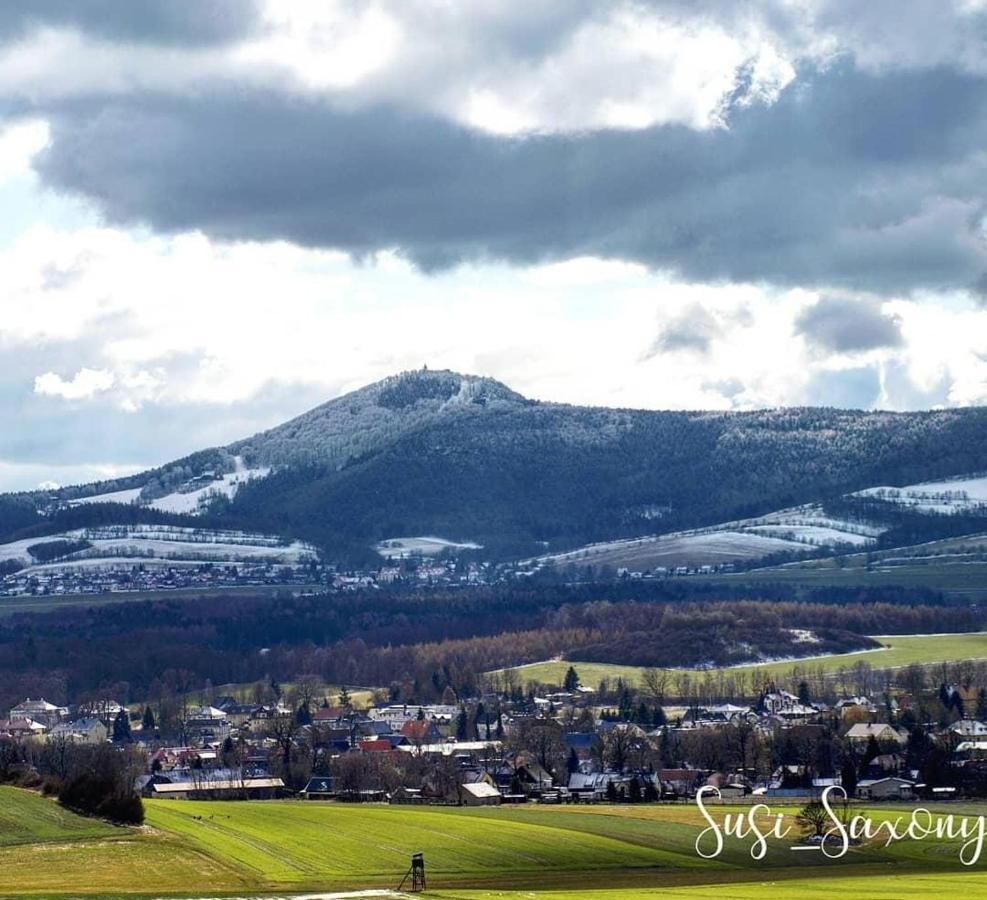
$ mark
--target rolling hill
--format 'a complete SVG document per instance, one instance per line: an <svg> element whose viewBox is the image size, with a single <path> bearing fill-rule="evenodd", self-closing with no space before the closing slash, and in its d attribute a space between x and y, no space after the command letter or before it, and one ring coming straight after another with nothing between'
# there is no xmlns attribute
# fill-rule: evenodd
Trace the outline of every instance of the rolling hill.
<svg viewBox="0 0 987 900"><path fill-rule="evenodd" d="M25 539L112 524L165 524L278 535L315 544L330 558L378 559L376 543L421 536L462 545L462 550L502 559L568 551L588 543L695 530L744 519L745 538L773 551L816 543L805 536L833 534L832 520L849 517L832 513L829 505L878 485L910 485L987 471L987 408L906 413L803 408L737 412L675 412L581 407L533 401L488 378L425 370L395 376L335 399L283 425L223 447L209 449L129 478L50 491L0 496L0 540ZM930 512L898 503L885 491L858 496L859 503L895 508L904 517ZM850 542L872 541L877 534L901 528L901 521L842 531ZM983 506L967 499L953 521L982 518ZM789 512L788 519L770 519L778 509Z"/></svg>

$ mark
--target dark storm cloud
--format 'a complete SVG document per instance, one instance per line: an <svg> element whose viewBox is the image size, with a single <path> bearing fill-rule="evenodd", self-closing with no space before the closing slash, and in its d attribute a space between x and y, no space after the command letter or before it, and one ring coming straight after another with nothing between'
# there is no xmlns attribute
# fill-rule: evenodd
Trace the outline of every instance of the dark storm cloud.
<svg viewBox="0 0 987 900"><path fill-rule="evenodd" d="M48 184L95 199L114 223L142 222L164 231L199 229L219 238L286 239L305 245L344 249L358 255L396 247L426 270L493 258L521 264L585 254L629 258L697 280L841 286L880 292L971 286L987 269L987 255L978 231L987 185L980 149L987 137L987 82L943 70L872 75L839 66L791 86L774 105L734 108L727 129L700 132L682 126L504 139L384 107L352 112L279 94L217 88L197 99L159 95L95 98L49 110L53 143L37 165Z"/></svg>
<svg viewBox="0 0 987 900"><path fill-rule="evenodd" d="M108 40L166 44L203 45L224 42L248 32L258 23L258 0L26 0L5 0L0 6L0 41L19 38L42 27L75 29Z"/></svg>
<svg viewBox="0 0 987 900"><path fill-rule="evenodd" d="M882 313L879 303L869 300L858 300L840 297L824 297L800 314L796 321L796 331L804 336L808 342L821 350L835 352L856 352L885 347L895 347L904 344L899 322L893 317Z"/></svg>
<svg viewBox="0 0 987 900"><path fill-rule="evenodd" d="M712 342L721 332L720 326L707 310L698 304L694 304L672 320L662 329L645 358L651 358L663 352L687 351L707 353Z"/></svg>

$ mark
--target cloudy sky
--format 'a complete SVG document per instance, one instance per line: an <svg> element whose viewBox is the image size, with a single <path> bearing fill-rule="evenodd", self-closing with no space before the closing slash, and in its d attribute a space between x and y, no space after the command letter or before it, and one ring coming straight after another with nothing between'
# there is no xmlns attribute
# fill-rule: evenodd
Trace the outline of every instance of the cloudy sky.
<svg viewBox="0 0 987 900"><path fill-rule="evenodd" d="M495 376L531 397L569 402L656 408L742 408L798 404L910 409L987 403L987 4L973 1L707 0L429 0L286 2L275 0L33 0L0 7L0 490L128 472L253 432L364 383L423 364Z"/></svg>

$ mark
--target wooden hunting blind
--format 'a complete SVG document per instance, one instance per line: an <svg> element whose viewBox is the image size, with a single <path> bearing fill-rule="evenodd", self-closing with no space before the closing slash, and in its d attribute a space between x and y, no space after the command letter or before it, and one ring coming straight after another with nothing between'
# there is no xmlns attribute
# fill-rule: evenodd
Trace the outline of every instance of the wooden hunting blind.
<svg viewBox="0 0 987 900"><path fill-rule="evenodd" d="M400 892L410 875L411 883L410 892L420 892L426 890L426 879L423 853L419 852L412 855L411 863L411 867L402 880L398 888Z"/></svg>

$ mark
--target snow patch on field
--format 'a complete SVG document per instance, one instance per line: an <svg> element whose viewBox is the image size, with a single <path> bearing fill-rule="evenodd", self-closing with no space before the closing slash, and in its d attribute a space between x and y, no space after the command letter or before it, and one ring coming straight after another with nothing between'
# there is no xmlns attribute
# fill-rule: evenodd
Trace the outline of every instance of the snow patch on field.
<svg viewBox="0 0 987 900"><path fill-rule="evenodd" d="M482 549L482 545L471 542L457 542L434 536L421 536L417 537L404 537L387 539L375 544L375 550L387 559L405 558L411 556L429 556L436 555L447 549L457 550L474 549Z"/></svg>
<svg viewBox="0 0 987 900"><path fill-rule="evenodd" d="M567 564L641 566L713 565L733 560L762 557L777 552L803 550L802 546L793 541L758 534L735 531L708 531L704 532L683 532L660 536L596 543L571 551L539 557L536 562L548 564Z"/></svg>
<svg viewBox="0 0 987 900"><path fill-rule="evenodd" d="M759 517L728 522L702 529L592 544L570 551L546 555L529 562L553 565L560 564L608 565L642 569L685 566L712 566L737 560L758 559L779 552L803 553L814 547L829 548L869 546L885 529L879 526L840 520L826 515L819 505L811 504L778 511Z"/></svg>
<svg viewBox="0 0 987 900"><path fill-rule="evenodd" d="M100 494L67 501L70 507L100 503L132 504L137 502L140 496L141 488L130 489Z"/></svg>
<svg viewBox="0 0 987 900"><path fill-rule="evenodd" d="M870 488L857 492L855 496L872 497L912 508L917 511L933 514L954 514L987 505L987 475L960 477L897 487L891 486L882 486Z"/></svg>
<svg viewBox="0 0 987 900"><path fill-rule="evenodd" d="M317 559L317 551L311 546L299 541L288 542L272 536L232 530L212 530L160 525L115 525L79 529L39 538L0 544L0 561L17 560L30 571L87 566L107 566L157 560L166 563L239 562L268 561L288 565L302 564ZM87 540L92 546L42 566L36 566L28 550L29 546L59 540Z"/></svg>

